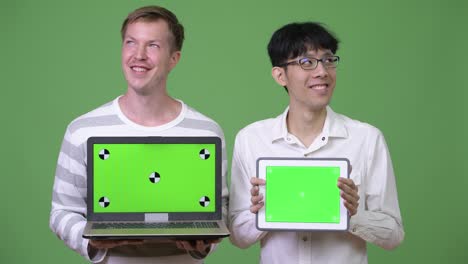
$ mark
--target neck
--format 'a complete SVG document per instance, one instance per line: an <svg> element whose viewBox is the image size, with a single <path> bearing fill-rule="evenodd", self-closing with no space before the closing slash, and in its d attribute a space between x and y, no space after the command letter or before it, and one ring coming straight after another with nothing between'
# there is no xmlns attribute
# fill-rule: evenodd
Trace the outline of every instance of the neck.
<svg viewBox="0 0 468 264"><path fill-rule="evenodd" d="M172 121L179 115L182 107L180 103L169 96L165 90L161 92L142 95L137 93L133 89L128 89L126 93L118 100L123 113L127 118L136 123L143 126L160 126Z"/></svg>
<svg viewBox="0 0 468 264"><path fill-rule="evenodd" d="M327 113L325 108L317 110L309 109L301 109L290 105L287 118L287 123L288 131L299 139L306 147L310 146L318 135L322 132L326 117Z"/></svg>

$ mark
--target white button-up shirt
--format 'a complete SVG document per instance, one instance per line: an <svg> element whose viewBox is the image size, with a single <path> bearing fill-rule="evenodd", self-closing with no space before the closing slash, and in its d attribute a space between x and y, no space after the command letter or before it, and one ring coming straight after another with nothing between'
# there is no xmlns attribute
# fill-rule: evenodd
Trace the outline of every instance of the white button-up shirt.
<svg viewBox="0 0 468 264"><path fill-rule="evenodd" d="M336 113L327 106L327 115L322 132L310 146L305 146L293 135L288 132L286 122L288 109L280 116L251 124L240 131L236 137L232 164L229 217L230 216L231 240L237 247L246 248L260 240L261 246L261 254L260 263L268 264L319 263L367 263L366 241L386 249L391 249L399 245L403 239L404 234L398 202L394 173L388 149L383 135L377 128ZM261 231L256 228L255 215L250 212L251 198L250 191L251 187L250 178L256 176L256 160L261 157L275 157L348 158L352 166L350 177L358 187L360 199L357 214L351 217L348 231L286 232Z"/></svg>

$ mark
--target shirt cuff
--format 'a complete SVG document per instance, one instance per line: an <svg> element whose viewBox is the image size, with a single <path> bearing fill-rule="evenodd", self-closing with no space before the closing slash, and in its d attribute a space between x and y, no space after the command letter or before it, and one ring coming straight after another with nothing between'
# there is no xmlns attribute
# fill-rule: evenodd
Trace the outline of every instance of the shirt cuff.
<svg viewBox="0 0 468 264"><path fill-rule="evenodd" d="M199 260L203 259L209 254L210 250L211 247L208 247L206 251L207 252L202 253L198 251L192 250L194 251L188 251L188 252L192 258Z"/></svg>
<svg viewBox="0 0 468 264"><path fill-rule="evenodd" d="M107 254L107 249L98 249L91 246L91 244L89 244L89 239L84 239L85 248L87 249L87 255L89 259L92 263L97 263L102 262Z"/></svg>
<svg viewBox="0 0 468 264"><path fill-rule="evenodd" d="M374 236L369 232L367 227L368 223L366 215L366 212L358 212L358 213L351 217L350 220L349 227L348 231L352 234L359 237L364 240L370 242L374 241Z"/></svg>
<svg viewBox="0 0 468 264"><path fill-rule="evenodd" d="M200 252L193 250L195 251L188 251L189 255L195 259L200 260L205 258L210 254L208 253L212 252L218 243L211 243L209 247L207 247L206 251L204 253L200 253Z"/></svg>

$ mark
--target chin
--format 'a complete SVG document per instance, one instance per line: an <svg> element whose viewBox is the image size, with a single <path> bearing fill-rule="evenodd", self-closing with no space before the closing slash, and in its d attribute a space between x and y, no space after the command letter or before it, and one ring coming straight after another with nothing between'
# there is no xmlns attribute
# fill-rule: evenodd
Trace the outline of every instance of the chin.
<svg viewBox="0 0 468 264"><path fill-rule="evenodd" d="M128 89L130 89L134 91L135 93L140 94L146 94L148 89L147 90L146 85L140 84L135 84L129 83L128 85Z"/></svg>
<svg viewBox="0 0 468 264"><path fill-rule="evenodd" d="M327 102L313 102L308 105L309 109L310 109L314 111L320 111L326 109L326 108L329 103L329 101L325 101Z"/></svg>

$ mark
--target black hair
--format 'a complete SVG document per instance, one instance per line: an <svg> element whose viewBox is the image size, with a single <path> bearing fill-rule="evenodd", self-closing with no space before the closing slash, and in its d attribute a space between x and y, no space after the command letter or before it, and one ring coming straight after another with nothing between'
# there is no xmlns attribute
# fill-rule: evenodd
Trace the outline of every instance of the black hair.
<svg viewBox="0 0 468 264"><path fill-rule="evenodd" d="M268 45L268 53L273 67L278 66L284 63L288 60L305 54L312 49L329 49L334 55L338 49L338 44L339 40L321 24L316 22L305 22L303 23L294 23L288 24L277 30L272 36Z"/></svg>

